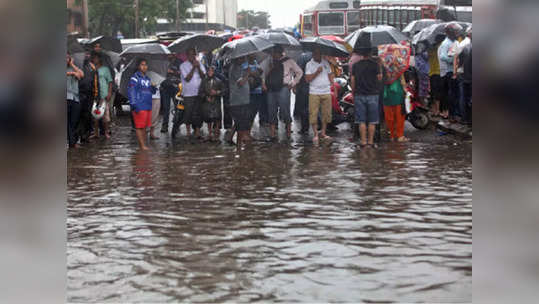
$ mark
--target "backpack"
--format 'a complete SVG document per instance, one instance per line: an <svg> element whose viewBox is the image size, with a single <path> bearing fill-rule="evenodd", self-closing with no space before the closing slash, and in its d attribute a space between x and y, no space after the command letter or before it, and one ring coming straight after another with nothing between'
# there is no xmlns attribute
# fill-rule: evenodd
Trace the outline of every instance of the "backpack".
<svg viewBox="0 0 539 304"><path fill-rule="evenodd" d="M274 61L274 66L270 72L267 76L266 80L266 84L269 90L272 91L278 91L283 88L284 84L284 62L289 59L286 57L277 62L276 64Z"/></svg>

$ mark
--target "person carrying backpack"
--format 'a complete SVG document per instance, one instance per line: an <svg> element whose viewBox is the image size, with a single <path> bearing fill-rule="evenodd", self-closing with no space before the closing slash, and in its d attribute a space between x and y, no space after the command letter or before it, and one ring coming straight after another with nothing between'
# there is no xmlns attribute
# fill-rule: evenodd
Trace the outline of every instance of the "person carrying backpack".
<svg viewBox="0 0 539 304"><path fill-rule="evenodd" d="M291 135L291 122L292 124L290 99L291 91L300 81L303 76L303 70L297 65L295 61L283 55L283 48L278 45L272 51L273 60L267 73L265 79L263 86L264 90L267 91L268 115L270 127L270 136L269 141L276 141L277 137L276 133L276 129L278 122L278 118L277 114L279 111L279 116L282 122L286 124L287 136L289 139Z"/></svg>

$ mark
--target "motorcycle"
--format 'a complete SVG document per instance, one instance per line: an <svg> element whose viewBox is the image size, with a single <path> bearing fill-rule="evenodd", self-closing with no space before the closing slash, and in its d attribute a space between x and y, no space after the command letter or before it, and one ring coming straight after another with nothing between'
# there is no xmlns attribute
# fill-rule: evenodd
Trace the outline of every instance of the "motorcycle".
<svg viewBox="0 0 539 304"><path fill-rule="evenodd" d="M423 105L417 97L415 92L409 87L406 90L405 106L406 112L406 119L416 128L422 130L427 128L430 122L429 114L429 109L423 106Z"/></svg>
<svg viewBox="0 0 539 304"><path fill-rule="evenodd" d="M430 123L429 113L429 109L423 105L417 95L417 90L413 80L409 78L409 85L406 89L406 97L405 101L406 119L416 128L422 130L427 128ZM354 115L355 111L354 98L351 91L347 91L342 97L339 102L340 107L345 112L349 122L354 124Z"/></svg>
<svg viewBox="0 0 539 304"><path fill-rule="evenodd" d="M405 101L406 119L417 129L423 130L427 128L430 123L429 113L429 109L422 103L418 96L418 79L416 69L412 67L405 73L405 78L408 84L407 88L405 89L406 93Z"/></svg>
<svg viewBox="0 0 539 304"><path fill-rule="evenodd" d="M348 106L342 102L345 96L348 95L351 89L347 79L343 77L340 77L335 79L334 83L331 88L332 104L332 122L328 125L328 129L333 130L337 129L337 125L347 122L352 123L354 119L353 112L353 108L351 112Z"/></svg>

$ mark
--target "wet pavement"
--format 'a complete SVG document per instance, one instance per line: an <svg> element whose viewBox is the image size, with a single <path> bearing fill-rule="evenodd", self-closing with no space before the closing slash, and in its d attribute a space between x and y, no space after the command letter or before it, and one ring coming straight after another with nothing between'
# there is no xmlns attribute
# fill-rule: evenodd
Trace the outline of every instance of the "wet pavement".
<svg viewBox="0 0 539 304"><path fill-rule="evenodd" d="M120 118L111 142L100 141L68 153L67 285L68 302L247 302L251 301L354 302L472 302L472 144L432 130L418 131L408 126L407 134L413 141L404 144L383 142L380 149L358 150L349 139L352 135L346 127L333 134L335 142L316 147L296 134L291 142L257 143L242 150L222 143L188 143L183 136L173 141L166 136L150 144L152 152L140 153L127 119Z"/></svg>

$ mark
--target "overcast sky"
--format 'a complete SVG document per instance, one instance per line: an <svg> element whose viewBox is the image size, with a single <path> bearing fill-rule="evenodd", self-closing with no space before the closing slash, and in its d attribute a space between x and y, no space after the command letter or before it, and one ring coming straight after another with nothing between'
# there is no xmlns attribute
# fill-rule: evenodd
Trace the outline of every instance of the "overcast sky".
<svg viewBox="0 0 539 304"><path fill-rule="evenodd" d="M267 11L271 15L270 20L273 28L288 26L295 26L299 21L299 15L306 9L316 5L320 0L238 0L238 6L239 10L246 9L244 10Z"/></svg>

